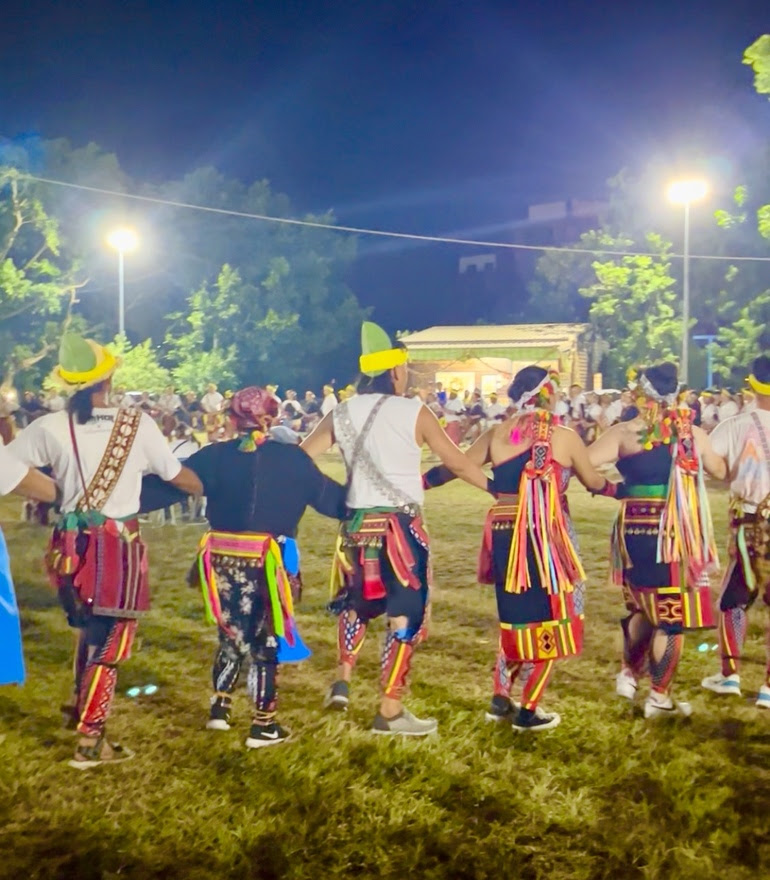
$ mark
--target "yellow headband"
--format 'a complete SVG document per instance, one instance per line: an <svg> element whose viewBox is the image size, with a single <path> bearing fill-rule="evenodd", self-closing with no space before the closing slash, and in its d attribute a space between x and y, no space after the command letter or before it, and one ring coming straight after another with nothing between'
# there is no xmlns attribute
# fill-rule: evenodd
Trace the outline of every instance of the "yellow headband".
<svg viewBox="0 0 770 880"><path fill-rule="evenodd" d="M117 366L117 360L112 354L103 349L104 359L89 371L77 372L79 371L68 371L60 367L57 372L61 379L67 383L73 385L92 384L106 378L114 371Z"/></svg>
<svg viewBox="0 0 770 880"><path fill-rule="evenodd" d="M770 396L770 383L765 383L761 382L752 374L750 374L747 381L752 390L761 395L766 396Z"/></svg>
<svg viewBox="0 0 770 880"><path fill-rule="evenodd" d="M396 348L360 355L359 364L361 372L370 375L377 375L407 362L408 354L406 350L401 348Z"/></svg>

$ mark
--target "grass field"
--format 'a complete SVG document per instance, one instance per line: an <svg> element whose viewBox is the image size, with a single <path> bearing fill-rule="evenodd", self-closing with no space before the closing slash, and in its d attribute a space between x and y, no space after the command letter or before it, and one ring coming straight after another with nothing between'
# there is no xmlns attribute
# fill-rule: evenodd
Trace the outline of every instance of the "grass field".
<svg viewBox="0 0 770 880"><path fill-rule="evenodd" d="M618 668L620 597L607 583L607 541L615 504L574 489L571 498L589 580L586 648L581 659L560 663L543 705L562 713L562 725L550 733L526 736L483 722L497 640L493 593L474 582L475 558L487 501L482 494L458 483L429 493L427 512L435 550L436 588L431 636L415 657L409 706L417 713L439 718L440 735L427 741L383 741L366 733L376 707L380 629L364 646L347 717L325 715L320 705L335 666L334 623L323 611L334 524L309 512L301 528L305 595L299 616L302 633L315 652L310 662L281 670L280 716L297 740L279 748L249 753L242 747L249 721L245 690L236 697L237 728L226 735L205 732L215 632L203 622L199 597L183 584L200 530L194 525L145 529L150 546L155 609L141 625L138 649L122 670L110 733L138 751L135 761L80 774L67 767L74 736L62 729L58 706L68 694L71 635L42 574L40 559L46 532L18 522L19 502L4 500L0 512L11 551L22 614L28 670L28 685L0 692L0 878L314 878L327 877L440 878L753 878L770 871L770 713L763 716L750 699L719 698L700 690L700 678L717 668L715 652L698 653L698 644L715 642L714 633L689 636L676 691L691 700L696 712L690 720L648 721L614 696L613 677ZM763 675L762 611L752 612L743 690L756 692ZM725 496L713 493L716 526L723 539ZM157 683L157 694L129 700L128 687Z"/></svg>

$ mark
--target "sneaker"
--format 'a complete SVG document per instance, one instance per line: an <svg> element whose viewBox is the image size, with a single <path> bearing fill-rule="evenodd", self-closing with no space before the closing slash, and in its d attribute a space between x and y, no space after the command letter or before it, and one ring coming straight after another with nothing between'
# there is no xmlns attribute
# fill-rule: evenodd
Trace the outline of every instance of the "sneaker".
<svg viewBox="0 0 770 880"><path fill-rule="evenodd" d="M539 707L534 710L520 708L512 723L513 729L520 732L527 731L539 732L552 729L558 726L561 720L560 716L556 713L547 713Z"/></svg>
<svg viewBox="0 0 770 880"><path fill-rule="evenodd" d="M485 721L495 723L511 721L515 713L520 708L520 704L502 695L493 695L491 702L490 707L485 713Z"/></svg>
<svg viewBox="0 0 770 880"><path fill-rule="evenodd" d="M737 696L741 696L740 681L740 675L735 673L725 677L721 672L702 679L701 686L718 694L732 694Z"/></svg>
<svg viewBox="0 0 770 880"><path fill-rule="evenodd" d="M667 716L672 716L678 713L684 717L689 717L692 713L692 706L687 702L680 702L676 701L669 695L661 694L655 691L651 691L645 702L644 709L644 715L645 719L651 719L657 717Z"/></svg>
<svg viewBox="0 0 770 880"><path fill-rule="evenodd" d="M633 701L637 692L638 686L637 682L630 670L624 668L616 677L616 694L621 697Z"/></svg>
<svg viewBox="0 0 770 880"><path fill-rule="evenodd" d="M285 742L289 739L291 732L283 728L277 722L273 722L267 725L252 724L249 737L245 741L246 747L252 749L273 746Z"/></svg>
<svg viewBox="0 0 770 880"><path fill-rule="evenodd" d="M378 712L371 727L371 732L380 735L425 736L437 732L438 722L434 719L419 719L412 715L407 709L403 708L398 715L390 719L386 719Z"/></svg>
<svg viewBox="0 0 770 880"><path fill-rule="evenodd" d="M770 688L766 685L761 685L755 705L760 708L770 709Z"/></svg>
<svg viewBox="0 0 770 880"><path fill-rule="evenodd" d="M345 681L340 680L333 683L328 692L324 700L324 708L327 708L339 711L347 711L349 703L349 684Z"/></svg>
<svg viewBox="0 0 770 880"><path fill-rule="evenodd" d="M230 714L231 706L231 700L228 698L218 697L214 696L211 701L210 716L206 726L206 730L219 731L227 731L231 729L231 718Z"/></svg>

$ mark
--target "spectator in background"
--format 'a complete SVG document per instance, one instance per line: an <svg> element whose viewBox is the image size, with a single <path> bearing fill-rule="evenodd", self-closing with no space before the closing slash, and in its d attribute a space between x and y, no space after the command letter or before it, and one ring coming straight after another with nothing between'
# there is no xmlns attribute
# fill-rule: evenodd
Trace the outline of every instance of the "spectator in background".
<svg viewBox="0 0 770 880"><path fill-rule="evenodd" d="M47 411L39 397L34 393L30 391L24 392L17 417L21 416L22 424L24 428L38 417L45 414Z"/></svg>
<svg viewBox="0 0 770 880"><path fill-rule="evenodd" d="M321 415L325 416L329 413L336 407L338 402L332 385L327 384L323 386L323 399L320 410Z"/></svg>
<svg viewBox="0 0 770 880"><path fill-rule="evenodd" d="M436 398L441 407L445 407L447 402L448 398L447 392L445 391L441 382L435 382L435 392Z"/></svg>
<svg viewBox="0 0 770 880"><path fill-rule="evenodd" d="M691 390L687 393L686 400L688 406L692 412L692 424L698 427L701 427L702 419L702 409L697 392Z"/></svg>
<svg viewBox="0 0 770 880"><path fill-rule="evenodd" d="M486 408L486 419L491 422L496 421L503 421L506 417L506 408L499 402L497 394L493 392L489 397L489 403Z"/></svg>
<svg viewBox="0 0 770 880"><path fill-rule="evenodd" d="M720 393L718 411L718 421L720 424L739 413L739 408L728 389L723 389Z"/></svg>
<svg viewBox="0 0 770 880"><path fill-rule="evenodd" d="M450 390L448 400L444 406L445 424L446 433L455 444L459 446L464 434L464 423L463 416L465 412L465 406L462 400L460 399L456 390Z"/></svg>
<svg viewBox="0 0 770 880"><path fill-rule="evenodd" d="M705 431L709 432L713 430L717 423L718 419L718 410L714 393L710 390L706 390L701 396L701 425Z"/></svg>
<svg viewBox="0 0 770 880"><path fill-rule="evenodd" d="M201 399L200 403L200 407L203 413L208 414L214 414L219 413L222 408L224 402L224 398L222 394L218 392L216 384L208 383L206 392Z"/></svg>
<svg viewBox="0 0 770 880"><path fill-rule="evenodd" d="M176 414L177 410L181 409L182 405L181 398L176 394L173 385L168 385L159 397L157 403L157 408L164 414Z"/></svg>

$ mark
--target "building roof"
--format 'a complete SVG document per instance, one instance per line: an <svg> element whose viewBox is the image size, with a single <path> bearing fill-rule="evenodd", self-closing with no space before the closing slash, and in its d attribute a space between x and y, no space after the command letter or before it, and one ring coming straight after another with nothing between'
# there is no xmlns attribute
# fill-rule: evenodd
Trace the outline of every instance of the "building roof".
<svg viewBox="0 0 770 880"><path fill-rule="evenodd" d="M553 324L436 326L400 337L400 341L407 347L413 360L426 360L476 356L481 355L503 357L514 359L542 359L573 348L580 336L590 328L590 324L580 323Z"/></svg>

